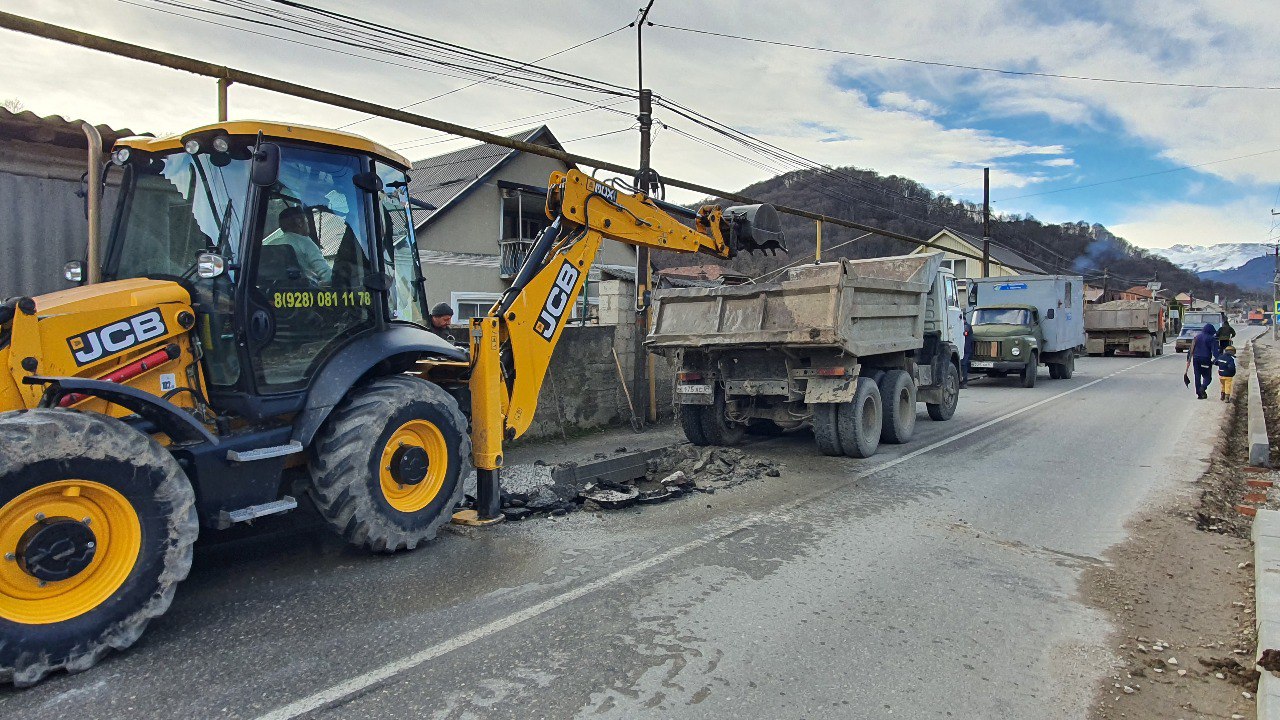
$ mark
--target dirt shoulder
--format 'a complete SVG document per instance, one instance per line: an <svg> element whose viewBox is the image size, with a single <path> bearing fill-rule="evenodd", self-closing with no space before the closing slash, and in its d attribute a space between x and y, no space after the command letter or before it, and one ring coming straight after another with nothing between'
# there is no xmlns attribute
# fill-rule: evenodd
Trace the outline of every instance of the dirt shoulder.
<svg viewBox="0 0 1280 720"><path fill-rule="evenodd" d="M1246 399L1242 387L1215 446L1213 459L1206 473L1195 483L1134 520L1129 539L1108 552L1108 564L1087 570L1081 588L1088 602L1108 613L1116 629L1110 641L1118 663L1098 686L1090 718L1154 720L1253 717L1257 675L1252 669L1254 646L1252 543L1248 540L1249 520L1235 510L1245 491ZM1240 376L1248 375L1245 363Z"/></svg>

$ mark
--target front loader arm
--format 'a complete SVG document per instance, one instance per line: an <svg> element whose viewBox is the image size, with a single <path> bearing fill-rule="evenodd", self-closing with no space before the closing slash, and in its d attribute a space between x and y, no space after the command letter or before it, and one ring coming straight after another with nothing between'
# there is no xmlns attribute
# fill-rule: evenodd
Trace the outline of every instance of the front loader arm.
<svg viewBox="0 0 1280 720"><path fill-rule="evenodd" d="M481 517L492 517L497 511L497 474L503 463L502 442L520 437L531 425L542 385L569 313L582 292L592 263L605 238L631 245L729 258L739 250L784 249L776 213L768 204L721 211L718 206L704 206L697 214L693 229L681 223L642 193L623 193L574 169L551 174L546 212L554 221L535 243L513 283L485 317L472 319L470 344L472 369L469 383L472 400L472 453L481 487L479 501Z"/></svg>

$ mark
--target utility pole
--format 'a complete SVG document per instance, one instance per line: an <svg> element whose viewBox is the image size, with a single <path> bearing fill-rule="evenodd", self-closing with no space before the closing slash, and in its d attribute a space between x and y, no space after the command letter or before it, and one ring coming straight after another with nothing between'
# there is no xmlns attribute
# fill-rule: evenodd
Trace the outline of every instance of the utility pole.
<svg viewBox="0 0 1280 720"><path fill-rule="evenodd" d="M1272 284L1273 289L1272 320L1272 337L1273 341L1280 339L1276 309L1280 298L1278 295L1278 286L1280 286L1280 238L1276 238L1275 265ZM1275 209L1271 209L1272 216L1280 215Z"/></svg>
<svg viewBox="0 0 1280 720"><path fill-rule="evenodd" d="M228 119L228 87L233 83L225 78L220 78L217 80L218 100L218 122L226 122Z"/></svg>
<svg viewBox="0 0 1280 720"><path fill-rule="evenodd" d="M650 357L643 343L649 329L650 277L650 255L648 247L639 247L637 251L635 307L636 311L633 362L632 397L636 405L635 414L642 422L647 418L655 419L656 407L650 407L650 392L645 388L653 379L649 371ZM641 11L636 23L637 33L637 85L639 105L638 121L640 134L639 164L634 185L638 191L651 195L659 185L658 176L651 168L652 93L644 86L643 71L643 28L655 0L650 0Z"/></svg>
<svg viewBox="0 0 1280 720"><path fill-rule="evenodd" d="M990 198L989 168L984 168L983 230L982 265L982 278L990 277Z"/></svg>

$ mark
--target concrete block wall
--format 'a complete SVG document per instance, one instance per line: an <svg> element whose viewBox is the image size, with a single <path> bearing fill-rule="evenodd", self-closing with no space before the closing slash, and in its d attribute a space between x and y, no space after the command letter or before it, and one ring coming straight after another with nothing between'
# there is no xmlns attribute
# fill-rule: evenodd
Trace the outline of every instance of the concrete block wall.
<svg viewBox="0 0 1280 720"><path fill-rule="evenodd" d="M524 437L531 439L560 437L562 426L569 436L585 430L625 424L629 421L629 410L612 354L616 349L624 376L629 383L633 373L635 328L633 324L611 325L566 326L551 361L548 376L543 384L533 424ZM660 418L671 417L672 397L676 364L655 356L654 368Z"/></svg>

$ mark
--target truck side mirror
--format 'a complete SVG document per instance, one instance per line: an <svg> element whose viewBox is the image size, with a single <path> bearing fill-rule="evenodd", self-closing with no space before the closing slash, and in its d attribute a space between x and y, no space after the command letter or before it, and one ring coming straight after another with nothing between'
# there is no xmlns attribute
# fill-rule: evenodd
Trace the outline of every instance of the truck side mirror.
<svg viewBox="0 0 1280 720"><path fill-rule="evenodd" d="M258 187L270 187L278 181L280 158L280 149L277 144L259 142L252 156L252 162L250 176L251 183Z"/></svg>
<svg viewBox="0 0 1280 720"><path fill-rule="evenodd" d="M1046 319L1050 320L1054 319L1055 315L1055 310L1051 308L1047 309L1045 317Z"/></svg>

